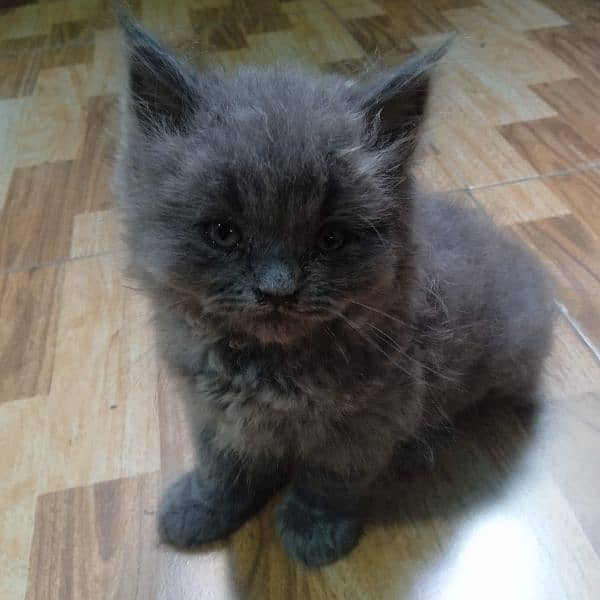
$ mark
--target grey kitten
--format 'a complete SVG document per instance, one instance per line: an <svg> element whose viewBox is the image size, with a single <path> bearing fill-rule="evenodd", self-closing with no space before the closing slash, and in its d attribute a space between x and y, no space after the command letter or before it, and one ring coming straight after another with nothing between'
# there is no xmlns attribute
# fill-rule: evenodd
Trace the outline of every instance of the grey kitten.
<svg viewBox="0 0 600 600"><path fill-rule="evenodd" d="M446 48L412 58L396 69L356 81L291 69L245 67L232 76L216 70L194 73L130 19L123 18L129 64L129 88L124 97L123 133L116 177L126 224L132 273L153 300L157 311L163 355L185 383L186 401L198 451L198 467L174 485L163 498L159 521L162 538L181 547L218 539L234 531L283 486L290 485L278 515L279 532L289 552L307 565L321 565L338 559L356 545L370 487L411 442L483 397L526 395L532 393L551 339L552 298L540 265L517 242L496 228L483 214L418 190L409 171L426 108L432 68Z"/></svg>

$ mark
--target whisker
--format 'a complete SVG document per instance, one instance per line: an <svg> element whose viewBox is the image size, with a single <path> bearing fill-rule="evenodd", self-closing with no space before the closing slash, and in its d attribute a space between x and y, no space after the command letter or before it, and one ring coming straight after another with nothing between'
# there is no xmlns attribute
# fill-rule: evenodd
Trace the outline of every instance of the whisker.
<svg viewBox="0 0 600 600"><path fill-rule="evenodd" d="M366 309L370 311L385 317L406 327L409 324L407 322L386 312L382 310L369 305L364 304L354 300L348 300L354 304Z"/></svg>
<svg viewBox="0 0 600 600"><path fill-rule="evenodd" d="M407 354L390 335L370 323L366 323L369 327L377 332L380 336L385 338L388 343L405 358L429 372L449 382L455 382L455 378L444 374L443 373Z"/></svg>
<svg viewBox="0 0 600 600"><path fill-rule="evenodd" d="M335 335L335 334L329 327L325 326L325 331L329 334L333 341L337 349L344 359L347 365L350 365L350 360L347 354L344 350L341 345L338 341Z"/></svg>
<svg viewBox="0 0 600 600"><path fill-rule="evenodd" d="M337 311L330 310L331 314L341 319L353 329L357 334L385 356L390 362L393 365L410 377L414 376L394 360L392 356L387 352L370 337L361 330L360 327L342 313Z"/></svg>
<svg viewBox="0 0 600 600"><path fill-rule="evenodd" d="M407 359L416 363L429 372L447 381L454 382L455 378L444 374L438 370L417 360L417 359L405 353L395 340L387 333L382 330L371 323L367 323L369 327L370 327L376 331L382 336L387 339L390 344ZM409 327L408 323L381 310L371 306L352 300L350 302L385 317L406 327Z"/></svg>

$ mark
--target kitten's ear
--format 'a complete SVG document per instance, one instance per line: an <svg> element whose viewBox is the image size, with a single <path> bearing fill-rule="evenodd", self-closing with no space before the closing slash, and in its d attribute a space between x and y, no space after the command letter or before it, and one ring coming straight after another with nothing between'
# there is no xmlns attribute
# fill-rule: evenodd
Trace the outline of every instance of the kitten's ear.
<svg viewBox="0 0 600 600"><path fill-rule="evenodd" d="M166 48L145 31L122 4L116 3L116 14L124 34L128 73L129 89L129 109L136 118L144 131L148 132L165 127L174 131L183 130L199 102L196 78L192 71L187 68Z"/></svg>
<svg viewBox="0 0 600 600"><path fill-rule="evenodd" d="M409 157L416 145L417 135L426 113L433 67L446 53L452 42L451 37L441 46L425 53L413 56L399 66L365 82L357 82L355 95L370 125L375 125L375 129L378 133L377 144L383 144L404 140L406 144L400 144Z"/></svg>

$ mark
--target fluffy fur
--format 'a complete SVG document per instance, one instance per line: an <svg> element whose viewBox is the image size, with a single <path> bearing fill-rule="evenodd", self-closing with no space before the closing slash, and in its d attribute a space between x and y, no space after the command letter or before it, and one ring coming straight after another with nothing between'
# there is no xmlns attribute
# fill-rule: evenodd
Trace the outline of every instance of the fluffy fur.
<svg viewBox="0 0 600 600"><path fill-rule="evenodd" d="M543 271L526 250L477 211L419 191L409 172L427 102L431 69L445 48L419 56L391 71L357 81L295 69L244 67L231 76L217 70L194 73L130 19L123 19L129 65L129 87L123 98L123 132L116 176L131 254L131 272L155 303L164 358L184 381L190 422L198 444L198 467L166 493L159 516L162 535L167 541L183 546L220 538L237 528L286 482L291 487L278 515L281 538L290 552L309 566L336 560L356 544L370 484L388 465L401 445L488 395L512 396L532 393L550 342L552 302Z"/></svg>

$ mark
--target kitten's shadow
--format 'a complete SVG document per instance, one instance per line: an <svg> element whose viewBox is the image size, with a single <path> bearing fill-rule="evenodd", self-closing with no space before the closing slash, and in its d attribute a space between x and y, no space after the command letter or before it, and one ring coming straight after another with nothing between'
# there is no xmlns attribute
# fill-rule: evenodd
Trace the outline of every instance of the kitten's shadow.
<svg viewBox="0 0 600 600"><path fill-rule="evenodd" d="M330 566L310 571L290 560L273 530L275 501L259 518L249 523L229 544L230 578L237 598L304 598L317 597L340 598L410 598L419 584L420 570L438 561L442 546L448 546L452 539L441 542L438 538L442 530L449 539L460 532L460 523L467 522L488 506L498 501L510 487L511 481L520 468L539 423L540 410L532 406L527 408L482 408L464 415L456 421L451 435L436 436L432 441L435 462L432 468L391 474L382 479L373 497L365 536L351 555Z"/></svg>
<svg viewBox="0 0 600 600"><path fill-rule="evenodd" d="M425 450L433 455L433 463L426 465L427 457L409 457L408 467L399 464L395 471L382 478L375 491L369 513L369 522L373 524L396 523L405 519L450 518L455 513L474 509L502 494L519 468L529 446L535 438L541 414L540 405L531 405L508 408L483 405L458 417L450 430L434 432L427 440Z"/></svg>

